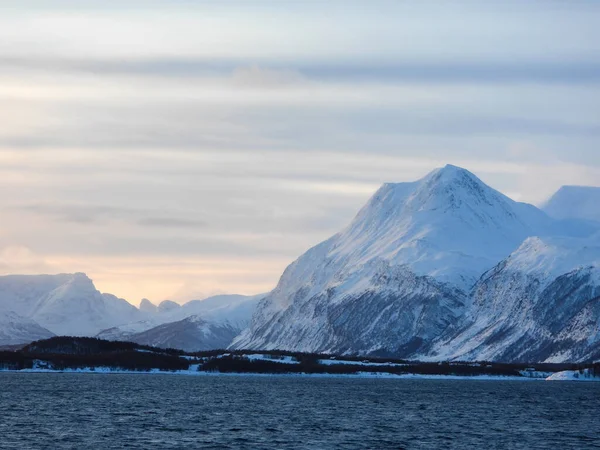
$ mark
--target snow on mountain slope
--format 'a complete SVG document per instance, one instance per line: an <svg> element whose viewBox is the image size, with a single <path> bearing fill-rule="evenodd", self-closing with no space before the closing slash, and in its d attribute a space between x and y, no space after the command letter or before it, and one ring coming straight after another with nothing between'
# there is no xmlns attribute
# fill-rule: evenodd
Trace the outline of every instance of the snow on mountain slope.
<svg viewBox="0 0 600 450"><path fill-rule="evenodd" d="M175 315L179 317L185 317L193 315L199 316L211 322L230 326L239 329L240 331L248 326L259 301L264 298L266 294L253 295L255 296L233 295L218 295L202 300L193 300L182 305L181 311L178 311Z"/></svg>
<svg viewBox="0 0 600 450"><path fill-rule="evenodd" d="M585 219L600 222L600 187L570 186L563 186L560 190L553 195L550 199L542 208L549 216L559 219Z"/></svg>
<svg viewBox="0 0 600 450"><path fill-rule="evenodd" d="M22 316L27 317L31 316L35 311L41 298L62 285L66 283L72 278L72 274L61 274L57 275L14 275L0 276L0 311L12 311Z"/></svg>
<svg viewBox="0 0 600 450"><path fill-rule="evenodd" d="M536 361L558 362L587 360L600 358L600 234L587 239L561 238L529 238L511 255L482 277L472 292L471 304L460 331L455 334L448 334L437 343L427 359L438 359Z"/></svg>
<svg viewBox="0 0 600 450"><path fill-rule="evenodd" d="M27 343L38 340L49 338L55 336L52 332L42 327L33 320L20 316L13 312L0 313L0 345L14 345Z"/></svg>
<svg viewBox="0 0 600 450"><path fill-rule="evenodd" d="M361 274L364 278L364 283L357 278L339 279L339 284L315 295L311 295L308 290L298 291L285 309L278 311L273 307L270 296L258 306L250 328L245 330L234 342L234 348L286 349L310 352L316 351L340 354L350 353L371 354L382 354L427 351L432 340L461 316L465 299L463 292L426 276L417 276L405 266L392 267L385 261L375 261L362 267ZM276 298L283 293L277 288L272 295Z"/></svg>
<svg viewBox="0 0 600 450"><path fill-rule="evenodd" d="M365 343L353 342L365 329L390 330L389 343L371 342L370 348L397 351L398 347L417 344L423 337L415 334L411 344L408 331L434 324L435 333L441 333L442 316L449 325L462 315L467 291L485 271L507 256L528 236L545 233L552 228L553 221L533 206L515 202L484 184L470 172L453 166L447 166L431 173L421 180L412 183L384 184L345 230L308 251L286 269L277 287L260 305L250 328L237 339L234 345L239 348L284 348L320 351L345 348L349 351L366 351ZM360 306L361 313L376 323L356 323L354 329L347 328L352 305ZM385 306L397 316L394 320L386 314L378 316L381 298L385 298ZM378 280L394 280L382 289ZM397 329L396 323L402 323L402 331Z"/></svg>
<svg viewBox="0 0 600 450"><path fill-rule="evenodd" d="M129 335L128 340L136 343L163 348L175 348L187 351L196 351L216 349L224 349L229 345L240 330L227 325L213 323L198 316L191 316L179 321L163 324L149 330L144 331L140 333Z"/></svg>

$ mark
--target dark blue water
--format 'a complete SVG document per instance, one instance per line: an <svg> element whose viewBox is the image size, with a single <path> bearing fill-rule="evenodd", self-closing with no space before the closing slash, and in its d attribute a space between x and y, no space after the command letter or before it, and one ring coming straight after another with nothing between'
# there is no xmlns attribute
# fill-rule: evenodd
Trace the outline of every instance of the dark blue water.
<svg viewBox="0 0 600 450"><path fill-rule="evenodd" d="M577 383L505 381L457 381L219 376L63 374L5 374L0 374L0 449L40 448L109 448L318 449L404 448L408 449L463 448L547 449L552 448L600 448L600 383Z"/></svg>

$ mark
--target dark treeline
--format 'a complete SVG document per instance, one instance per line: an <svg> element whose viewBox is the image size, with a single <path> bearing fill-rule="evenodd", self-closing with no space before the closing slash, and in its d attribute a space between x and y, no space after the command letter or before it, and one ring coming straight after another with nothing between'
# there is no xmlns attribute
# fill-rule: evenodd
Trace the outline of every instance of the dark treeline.
<svg viewBox="0 0 600 450"><path fill-rule="evenodd" d="M54 337L49 339L32 343L19 350L12 352L8 351L0 352L0 368L12 370L32 369L36 363L38 367L44 367L55 370L76 369L99 367L132 371L148 371L154 369L169 371L178 370L188 370L189 364L187 360L180 357L184 352L172 349L159 349L128 342L107 341L95 338L79 337Z"/></svg>
<svg viewBox="0 0 600 450"><path fill-rule="evenodd" d="M202 365L202 370L227 373L271 373L354 374L361 372L402 375L403 374L436 375L476 376L482 375L497 376L523 376L522 372L532 369L543 372L552 372L564 370L577 370L582 367L575 365L542 364L537 367L533 365L497 363L452 363L448 362L436 363L408 362L398 366L373 366L346 364L325 365L317 363L321 356L303 354L296 364L284 363L266 360L251 360L234 355L211 359ZM600 374L600 365L597 366ZM349 360L344 357L344 361Z"/></svg>
<svg viewBox="0 0 600 450"><path fill-rule="evenodd" d="M329 354L313 354L275 350L265 351L217 350L188 353L174 349L160 349L128 342L110 341L95 338L77 337L56 337L35 342L15 351L0 351L0 369L19 370L36 367L57 370L107 367L114 370L147 371L155 369L163 371L188 370L191 363L198 364L199 370L228 373L265 373L354 374L361 372L399 374L442 375L474 376L478 375L519 376L533 372L555 372L569 370L583 371L588 368L595 376L600 376L600 363L590 364L518 364L483 362L453 362L427 363L387 358L373 358L357 356L333 356ZM336 360L348 362L343 364L321 364L319 360ZM254 354L265 355L265 359L251 360L245 356ZM364 365L364 363L387 363L396 365ZM285 362L291 358L295 363Z"/></svg>
<svg viewBox="0 0 600 450"><path fill-rule="evenodd" d="M110 353L127 351L142 350L155 352L158 350L154 347L137 344L132 342L114 341L109 341L97 338L89 337L79 337L59 336L43 340L34 342L22 348L22 352L41 354L47 353L58 354L68 354L85 355L103 353ZM183 350L171 349L160 349L161 354L162 353L180 356L184 354Z"/></svg>

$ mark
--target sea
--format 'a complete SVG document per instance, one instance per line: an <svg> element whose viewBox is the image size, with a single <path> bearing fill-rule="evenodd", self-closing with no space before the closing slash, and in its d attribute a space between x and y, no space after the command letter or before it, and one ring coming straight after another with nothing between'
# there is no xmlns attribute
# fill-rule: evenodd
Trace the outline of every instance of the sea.
<svg viewBox="0 0 600 450"><path fill-rule="evenodd" d="M600 383L525 381L382 379L290 376L200 376L139 374L0 373L0 449L194 449L558 449L600 448Z"/></svg>

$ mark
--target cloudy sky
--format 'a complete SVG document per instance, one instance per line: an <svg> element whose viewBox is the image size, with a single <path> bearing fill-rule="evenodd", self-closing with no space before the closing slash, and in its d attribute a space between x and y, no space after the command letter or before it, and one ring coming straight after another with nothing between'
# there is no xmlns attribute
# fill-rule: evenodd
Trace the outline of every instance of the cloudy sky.
<svg viewBox="0 0 600 450"><path fill-rule="evenodd" d="M185 300L217 293L257 293L272 289L285 266L305 250L342 228L381 183L414 180L446 162L464 166L514 199L540 204L563 184L600 184L600 1L489 2L315 1L60 1L0 0L0 273L87 272L101 290L138 302L140 298Z"/></svg>

